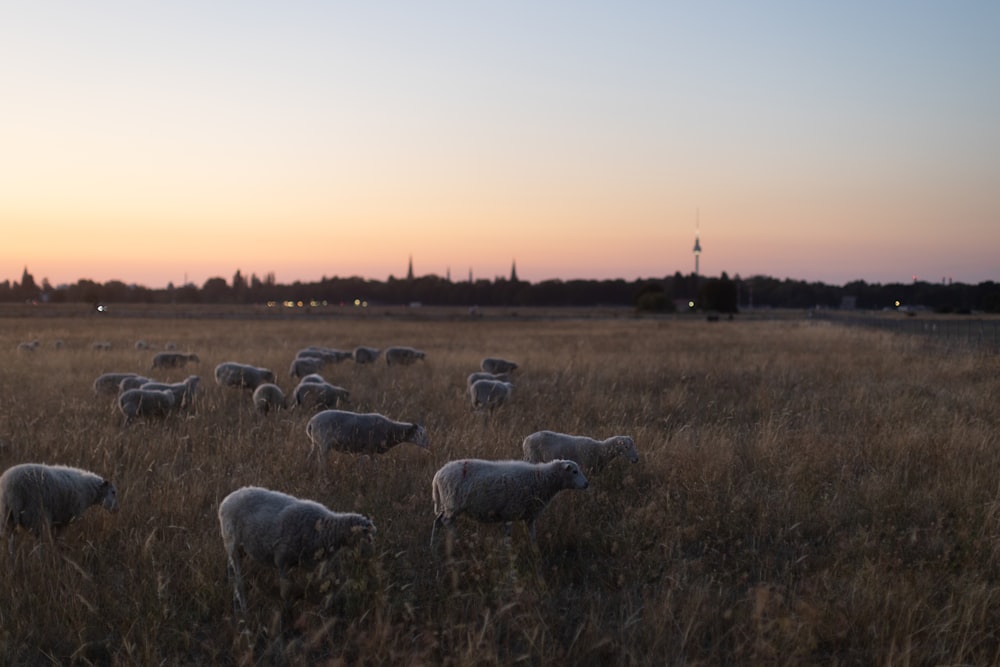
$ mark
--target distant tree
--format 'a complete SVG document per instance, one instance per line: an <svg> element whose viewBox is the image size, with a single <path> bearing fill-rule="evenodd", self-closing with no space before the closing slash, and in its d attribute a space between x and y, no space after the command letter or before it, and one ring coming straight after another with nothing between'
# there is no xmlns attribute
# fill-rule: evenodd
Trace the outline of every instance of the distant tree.
<svg viewBox="0 0 1000 667"><path fill-rule="evenodd" d="M220 277L214 277L208 279L204 284L201 291L203 301L209 303L221 303L229 301L231 295L231 291L225 280Z"/></svg>
<svg viewBox="0 0 1000 667"><path fill-rule="evenodd" d="M651 312L674 312L676 309L674 303L669 297L666 290L662 284L655 282L650 282L643 285L639 290L634 299L634 305L638 311Z"/></svg>
<svg viewBox="0 0 1000 667"><path fill-rule="evenodd" d="M738 298L736 285L724 271L719 278L712 278L707 280L702 287L700 299L703 309L716 311L722 313L738 313Z"/></svg>

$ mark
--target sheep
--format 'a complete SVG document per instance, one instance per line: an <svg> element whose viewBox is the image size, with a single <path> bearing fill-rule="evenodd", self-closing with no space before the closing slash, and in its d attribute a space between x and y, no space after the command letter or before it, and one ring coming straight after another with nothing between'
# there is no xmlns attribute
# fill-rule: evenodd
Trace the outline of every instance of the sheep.
<svg viewBox="0 0 1000 667"><path fill-rule="evenodd" d="M191 406L200 380L200 376L189 376L185 381L171 384L149 382L138 388L123 391L118 399L119 410L123 416L123 427L128 425L137 417L165 417L172 413Z"/></svg>
<svg viewBox="0 0 1000 667"><path fill-rule="evenodd" d="M169 391L175 395L178 408L187 408L191 406L200 381L200 376L195 375L191 375L181 382L167 384L165 383L148 382L141 385L141 388L153 390L162 390Z"/></svg>
<svg viewBox="0 0 1000 667"><path fill-rule="evenodd" d="M234 581L234 603L245 616L247 605L240 563L240 550L255 560L278 569L281 597L285 600L289 587L289 569L297 565L310 570L321 561L329 560L340 548L357 546L370 553L376 531L374 523L362 514L335 512L315 501L296 498L287 494L259 487L247 486L236 490L227 495L219 505L218 514L221 536L227 556L228 570Z"/></svg>
<svg viewBox="0 0 1000 667"><path fill-rule="evenodd" d="M402 365L409 365L421 360L425 359L425 352L411 347L399 346L387 347L384 353L387 366L395 364Z"/></svg>
<svg viewBox="0 0 1000 667"><path fill-rule="evenodd" d="M322 359L324 363L339 363L353 357L353 352L318 346L309 346L299 350L296 355L297 358L317 358Z"/></svg>
<svg viewBox="0 0 1000 667"><path fill-rule="evenodd" d="M99 351L110 351L112 348L112 343L109 341L99 341L92 344L92 349Z"/></svg>
<svg viewBox="0 0 1000 667"><path fill-rule="evenodd" d="M316 410L337 408L341 404L349 402L350 392L345 388L323 381L318 382L310 381L301 381L294 390L293 394L295 405Z"/></svg>
<svg viewBox="0 0 1000 667"><path fill-rule="evenodd" d="M483 379L476 381L469 387L469 391L473 410L485 408L491 411L503 405L510 399L514 387L513 383L496 380Z"/></svg>
<svg viewBox="0 0 1000 667"><path fill-rule="evenodd" d="M117 488L111 482L89 471L66 466L35 463L24 463L8 468L0 477L0 537L9 532L9 552L13 556L16 529L21 528L30 532L37 538L44 533L52 534L82 516L90 506L100 504L112 514L118 510Z"/></svg>
<svg viewBox="0 0 1000 667"><path fill-rule="evenodd" d="M408 442L424 448L429 448L429 441L425 428L420 424L394 421L378 413L358 413L333 409L322 411L313 416L307 424L306 431L313 448L317 449L321 461L331 449L342 452L373 455L385 453L401 442Z"/></svg>
<svg viewBox="0 0 1000 667"><path fill-rule="evenodd" d="M108 372L100 375L93 381L93 389L96 396L115 396L119 394L120 384L125 378L139 377L138 374L130 372Z"/></svg>
<svg viewBox="0 0 1000 667"><path fill-rule="evenodd" d="M638 455L633 438L625 435L617 435L601 440L585 436L572 435L544 430L530 434L523 440L522 447L525 461L539 463L559 459L572 460L589 473L598 472L609 462L617 456L623 456L633 463L638 462Z"/></svg>
<svg viewBox="0 0 1000 667"><path fill-rule="evenodd" d="M224 362L217 365L215 369L215 378L218 385L224 387L247 388L252 390L261 384L266 382L275 383L274 373L268 369L235 362Z"/></svg>
<svg viewBox="0 0 1000 667"><path fill-rule="evenodd" d="M456 516L465 514L480 522L504 522L506 535L509 540L513 521L526 521L532 545L537 545L535 526L536 519L555 495L563 489L585 489L590 485L578 466L574 461L558 460L537 464L514 460L504 461L490 461L479 459L462 459L448 462L435 473L432 482L432 494L435 516L431 534L432 549L438 526L450 525Z"/></svg>
<svg viewBox="0 0 1000 667"><path fill-rule="evenodd" d="M127 426L137 417L165 417L179 407L176 396L172 391L164 389L150 389L141 387L124 391L118 398L118 407L123 417L122 427Z"/></svg>
<svg viewBox="0 0 1000 667"><path fill-rule="evenodd" d="M481 360L481 369L486 372L495 374L500 373L511 373L519 367L517 363L500 358L488 357Z"/></svg>
<svg viewBox="0 0 1000 667"><path fill-rule="evenodd" d="M300 384L305 383L322 383L326 382L322 375L317 373L314 373L303 376L300 380Z"/></svg>
<svg viewBox="0 0 1000 667"><path fill-rule="evenodd" d="M188 363L200 363L199 355L192 353L166 352L160 352L153 356L151 368L155 369L160 368L164 369L184 367Z"/></svg>
<svg viewBox="0 0 1000 667"><path fill-rule="evenodd" d="M128 377L123 378L119 384L118 391L119 394L129 389L138 388L146 384L153 382L153 380L147 377L137 375L133 375Z"/></svg>
<svg viewBox="0 0 1000 667"><path fill-rule="evenodd" d="M471 373L467 377L467 387L469 387L477 381L482 379L491 380L496 380L506 382L510 380L510 373L500 373L496 374L480 371Z"/></svg>
<svg viewBox="0 0 1000 667"><path fill-rule="evenodd" d="M135 342L134 346L136 350L140 351L144 351L153 349L156 347L143 340L140 339Z"/></svg>
<svg viewBox="0 0 1000 667"><path fill-rule="evenodd" d="M33 352L39 348L41 344L39 340L36 339L31 341L22 342L18 344L17 349L24 352Z"/></svg>
<svg viewBox="0 0 1000 667"><path fill-rule="evenodd" d="M265 414L272 410L284 409L287 405L285 395L278 385L271 383L262 383L254 390L252 398L255 409L260 413Z"/></svg>
<svg viewBox="0 0 1000 667"><path fill-rule="evenodd" d="M363 364L372 363L376 361L381 351L379 349L365 346L359 346L354 349L353 354L354 361L359 364Z"/></svg>
<svg viewBox="0 0 1000 667"><path fill-rule="evenodd" d="M289 375L294 378L300 378L311 374L315 374L323 368L326 362L320 357L307 357L297 357L291 362L289 370Z"/></svg>

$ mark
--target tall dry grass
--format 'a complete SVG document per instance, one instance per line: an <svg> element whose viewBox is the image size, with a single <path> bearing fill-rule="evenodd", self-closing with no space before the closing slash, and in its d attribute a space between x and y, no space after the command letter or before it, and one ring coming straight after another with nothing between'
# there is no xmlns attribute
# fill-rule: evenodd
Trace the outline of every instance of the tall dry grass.
<svg viewBox="0 0 1000 667"><path fill-rule="evenodd" d="M712 323L680 320L414 321L377 319L280 321L64 318L7 318L0 332L0 469L26 460L77 465L110 476L119 486L122 510L113 516L95 508L51 545L22 536L14 560L0 553L0 663L7 664L600 664L994 664L1000 661L1000 573L997 534L1000 524L997 357L938 352L881 334L798 321ZM519 458L521 438L541 428L601 436L630 433L641 451L639 465L616 461L583 492L560 493L539 520L537 552L519 525L508 550L501 527L459 519L452 554L429 550L432 475L442 463L457 457ZM273 368L288 391L287 367L296 350L309 343L335 346L407 344L427 350L427 363L410 368L330 366L328 378L351 389L356 409L424 423L433 441L430 453L404 444L374 462L333 455L323 471L308 455L304 413L256 416L246 395L213 386L212 368L227 359ZM293 595L282 605L275 571L248 566L248 618L235 616L216 516L218 502L245 483L267 486L372 517L378 527L376 553L368 561L343 553L327 571L294 574ZM121 429L108 401L92 396L91 381L104 370L148 372L152 353L131 347L138 338L161 344L169 340L199 354L203 389L193 415ZM511 357L520 363L513 402L489 419L470 413L463 380L485 354ZM17 342L38 338L43 346L33 354L16 351ZM184 368L155 377L177 381L193 370ZM90 349L95 339L114 342L110 353Z"/></svg>

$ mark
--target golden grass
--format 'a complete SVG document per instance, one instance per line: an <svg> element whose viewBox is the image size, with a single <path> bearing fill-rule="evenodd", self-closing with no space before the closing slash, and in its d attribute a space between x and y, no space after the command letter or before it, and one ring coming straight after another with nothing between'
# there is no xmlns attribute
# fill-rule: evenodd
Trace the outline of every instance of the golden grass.
<svg viewBox="0 0 1000 667"><path fill-rule="evenodd" d="M994 664L1000 661L1000 542L999 359L925 349L913 340L799 320L709 323L671 319L417 321L399 318L256 320L109 318L105 317L3 318L0 338L0 470L25 460L77 465L111 477L119 487L122 510L112 517L96 507L51 545L21 535L15 559L0 555L0 664L510 664ZM641 452L639 465L616 461L583 492L560 493L538 521L538 552L531 551L524 526L516 526L509 550L500 527L459 519L452 556L428 548L433 515L429 481L440 464L458 457L519 458L521 438L542 428L599 436L631 434ZM433 444L429 453L404 443L376 462L333 455L324 471L308 455L304 413L256 416L246 394L218 389L211 378L214 364L230 359L270 367L289 391L288 366L297 349L310 343L334 346L409 344L427 351L427 363L413 367L334 365L325 375L352 391L353 408L425 423ZM295 573L291 602L283 607L274 570L247 566L250 612L244 621L235 615L215 512L224 495L245 483L266 486L372 517L378 528L376 552L368 561L343 553L328 572ZM154 375L172 381L198 372L204 383L193 415L122 428L108 401L92 396L91 381L104 370L148 371L152 353L131 347L139 339L199 353L201 365ZM513 402L488 420L469 412L463 379L488 354L520 362ZM38 338L43 344L34 354L16 350L17 342ZM96 339L115 343L110 353L90 349Z"/></svg>

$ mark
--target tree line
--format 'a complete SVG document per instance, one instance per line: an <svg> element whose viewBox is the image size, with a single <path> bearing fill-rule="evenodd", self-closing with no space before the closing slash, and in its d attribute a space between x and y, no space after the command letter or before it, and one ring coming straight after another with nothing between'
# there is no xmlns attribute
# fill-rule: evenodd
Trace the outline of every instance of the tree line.
<svg viewBox="0 0 1000 667"><path fill-rule="evenodd" d="M378 281L354 277L327 277L315 282L277 283L274 274L245 276L238 269L230 280L212 276L200 286L191 283L157 289L115 280L102 283L83 278L72 284L52 286L46 278L39 285L25 267L20 282L0 281L0 302L59 303L238 304L296 301L347 305L361 300L371 304L412 304L464 306L632 306L645 311L666 312L689 309L733 314L747 308L847 308L872 309L922 307L939 312L1000 312L1000 284L990 281L977 284L923 282L878 284L857 280L841 286L758 275L747 278L725 274L715 277L676 273L664 277L633 280L547 280L534 283L518 279L515 272L508 278L455 281L435 275Z"/></svg>

